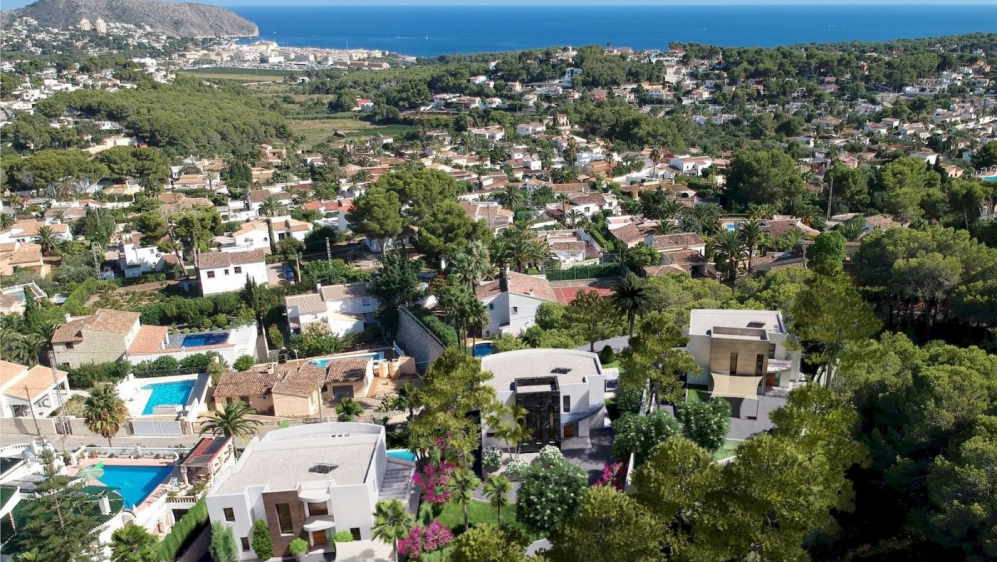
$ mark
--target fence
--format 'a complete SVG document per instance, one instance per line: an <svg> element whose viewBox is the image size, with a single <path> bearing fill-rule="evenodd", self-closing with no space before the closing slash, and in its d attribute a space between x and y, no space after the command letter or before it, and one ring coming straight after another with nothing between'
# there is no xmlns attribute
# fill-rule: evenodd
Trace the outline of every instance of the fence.
<svg viewBox="0 0 997 562"><path fill-rule="evenodd" d="M544 273L549 281L558 281L597 278L616 277L620 275L621 271L620 264L612 263L614 264L602 264L581 266L557 270L548 270Z"/></svg>

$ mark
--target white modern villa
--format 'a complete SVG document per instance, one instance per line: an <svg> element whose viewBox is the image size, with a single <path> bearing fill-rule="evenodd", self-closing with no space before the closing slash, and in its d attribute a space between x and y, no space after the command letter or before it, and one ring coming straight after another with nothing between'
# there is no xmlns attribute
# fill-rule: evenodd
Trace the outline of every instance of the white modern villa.
<svg viewBox="0 0 997 562"><path fill-rule="evenodd" d="M311 551L333 552L336 547L332 537L338 532L350 532L355 540L370 539L375 505L382 498L400 499L414 509L415 498L410 498L414 463L386 455L384 427L372 424L331 422L304 425L273 431L252 440L233 467L217 476L206 497L210 521L223 523L232 528L240 551L240 560L257 560L251 548L253 521L264 520L270 530L276 556L289 556L288 546L292 540L300 537L308 541Z"/></svg>
<svg viewBox="0 0 997 562"><path fill-rule="evenodd" d="M532 432L532 437L521 445L520 451L537 451L547 445L570 448L585 448L589 446L590 430L605 427L605 386L608 374L616 374L614 369L604 369L597 354L585 351L558 349L525 349L489 355L482 358L482 370L493 373L493 378L487 382L495 388L498 400L507 406L516 406L527 409L525 424ZM482 446L504 448L507 444L494 436L494 429L482 423Z"/></svg>

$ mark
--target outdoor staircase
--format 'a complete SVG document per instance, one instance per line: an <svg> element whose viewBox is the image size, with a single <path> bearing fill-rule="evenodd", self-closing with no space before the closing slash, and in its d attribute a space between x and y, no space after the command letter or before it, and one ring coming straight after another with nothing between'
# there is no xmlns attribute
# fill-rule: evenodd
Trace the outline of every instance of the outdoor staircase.
<svg viewBox="0 0 997 562"><path fill-rule="evenodd" d="M420 494L412 479L415 469L415 464L408 461L388 457L384 476L379 493L379 500L397 499L407 506L410 512L416 513Z"/></svg>

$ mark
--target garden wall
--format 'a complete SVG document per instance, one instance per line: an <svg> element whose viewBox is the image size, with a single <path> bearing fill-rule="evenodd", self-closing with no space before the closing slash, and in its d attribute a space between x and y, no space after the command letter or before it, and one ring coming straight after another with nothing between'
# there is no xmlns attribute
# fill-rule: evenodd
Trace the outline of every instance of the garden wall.
<svg viewBox="0 0 997 562"><path fill-rule="evenodd" d="M399 311L398 328L395 342L407 355L415 358L416 364L416 371L420 374L424 374L431 363L442 354L447 347L407 309L400 307Z"/></svg>

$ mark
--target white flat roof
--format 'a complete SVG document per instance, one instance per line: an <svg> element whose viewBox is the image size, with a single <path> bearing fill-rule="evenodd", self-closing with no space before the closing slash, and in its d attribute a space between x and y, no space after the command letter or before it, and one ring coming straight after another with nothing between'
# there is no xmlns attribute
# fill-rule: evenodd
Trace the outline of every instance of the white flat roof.
<svg viewBox="0 0 997 562"><path fill-rule="evenodd" d="M597 354L584 351L559 349L525 349L489 355L482 358L482 371L490 371L494 377L489 383L499 391L509 391L516 378L556 376L560 384L581 384L583 377L604 375ZM555 373L554 369L568 369L566 373Z"/></svg>
<svg viewBox="0 0 997 562"><path fill-rule="evenodd" d="M301 482L328 481L338 486L363 484L376 447L376 443L351 444L336 446L318 439L315 444L299 443L292 449L285 448L264 450L253 450L237 472L233 471L212 495L227 495L241 493L246 487L266 485L270 491L295 490ZM339 465L329 473L310 472L311 468L318 464L328 464Z"/></svg>
<svg viewBox="0 0 997 562"><path fill-rule="evenodd" d="M745 310L706 309L693 309L690 314L689 335L710 335L713 329L718 327L729 328L752 328L782 334L787 334L780 311Z"/></svg>

